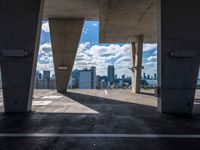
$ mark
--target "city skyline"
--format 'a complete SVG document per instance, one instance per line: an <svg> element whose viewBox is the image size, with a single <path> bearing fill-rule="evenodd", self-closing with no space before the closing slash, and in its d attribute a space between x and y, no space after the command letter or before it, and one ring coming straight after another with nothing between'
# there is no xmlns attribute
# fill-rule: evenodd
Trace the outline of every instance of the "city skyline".
<svg viewBox="0 0 200 150"><path fill-rule="evenodd" d="M74 64L74 69L79 69L90 68L90 66L96 66L97 71L97 75L107 75L107 65L115 65L115 72L120 76L124 74L130 77L132 72L128 68L132 67L130 53L131 46L127 43L117 43L103 44L99 44L99 21L85 21L84 25L76 57ZM54 74L53 62L51 45L48 21L43 21L42 28L40 44L40 48L38 58L37 71L47 70L51 70L51 74ZM143 72L153 75L156 71L157 57L157 44L144 44L143 62L144 68Z"/></svg>

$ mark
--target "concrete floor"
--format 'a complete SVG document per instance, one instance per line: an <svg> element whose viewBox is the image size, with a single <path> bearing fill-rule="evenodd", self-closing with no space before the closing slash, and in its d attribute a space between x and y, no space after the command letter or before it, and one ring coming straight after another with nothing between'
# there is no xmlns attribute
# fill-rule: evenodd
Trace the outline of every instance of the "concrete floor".
<svg viewBox="0 0 200 150"><path fill-rule="evenodd" d="M35 150L42 149L47 150L51 149L55 150L68 149L76 150L95 149L103 150L101 149L113 150L117 149L121 150L134 149L143 150L141 149L156 150L195 149L199 149L200 145L200 91L197 91L194 109L192 116L174 116L158 113L156 106L156 98L149 91L145 94L134 94L129 90L71 90L65 95L59 94L52 90L35 90L33 105L33 112L29 113L8 114L0 113L0 150ZM2 95L0 101L0 111L3 111Z"/></svg>

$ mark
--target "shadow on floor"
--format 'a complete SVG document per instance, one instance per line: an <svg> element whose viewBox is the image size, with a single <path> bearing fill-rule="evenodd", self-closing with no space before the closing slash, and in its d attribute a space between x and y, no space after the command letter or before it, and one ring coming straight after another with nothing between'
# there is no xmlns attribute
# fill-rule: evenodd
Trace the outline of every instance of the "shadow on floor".
<svg viewBox="0 0 200 150"><path fill-rule="evenodd" d="M140 104L137 104L133 102L121 101L113 99L102 97L87 95L78 93L68 92L65 95L75 101L92 109L102 114L109 115L123 115L127 116L134 115L144 115L148 113L154 114L156 113L157 115L157 108L153 106Z"/></svg>
<svg viewBox="0 0 200 150"><path fill-rule="evenodd" d="M141 94L151 96L155 97L155 94L153 93L143 92L138 93Z"/></svg>

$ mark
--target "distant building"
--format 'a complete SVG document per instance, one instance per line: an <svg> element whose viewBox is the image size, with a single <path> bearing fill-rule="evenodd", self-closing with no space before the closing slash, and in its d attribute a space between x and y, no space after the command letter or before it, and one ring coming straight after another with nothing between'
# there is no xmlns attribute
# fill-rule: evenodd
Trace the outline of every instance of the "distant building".
<svg viewBox="0 0 200 150"><path fill-rule="evenodd" d="M55 79L55 74L52 74L52 79Z"/></svg>
<svg viewBox="0 0 200 150"><path fill-rule="evenodd" d="M43 70L43 78L47 78L50 79L50 71L49 70L45 70L44 72Z"/></svg>
<svg viewBox="0 0 200 150"><path fill-rule="evenodd" d="M44 89L49 89L50 87L50 71L49 70L47 71L43 71L43 75L44 85Z"/></svg>
<svg viewBox="0 0 200 150"><path fill-rule="evenodd" d="M100 76L98 75L96 75L96 88L98 89L102 88L101 87L100 81L101 83Z"/></svg>
<svg viewBox="0 0 200 150"><path fill-rule="evenodd" d="M107 71L108 81L111 83L113 83L115 79L115 69L113 65L111 65L113 66L109 65Z"/></svg>
<svg viewBox="0 0 200 150"><path fill-rule="evenodd" d="M56 89L56 82L54 78L53 79L53 75L51 79L50 77L50 71L46 70L47 71L43 71L43 76L42 78L42 74L38 72L40 71L36 71L35 80L36 78L35 83L34 87L37 89Z"/></svg>
<svg viewBox="0 0 200 150"><path fill-rule="evenodd" d="M154 73L154 80L157 80L157 75L158 74Z"/></svg>
<svg viewBox="0 0 200 150"><path fill-rule="evenodd" d="M96 67L92 66L91 69L91 89L96 89Z"/></svg>
<svg viewBox="0 0 200 150"><path fill-rule="evenodd" d="M143 78L145 81L146 77L146 74L144 72L143 74Z"/></svg>
<svg viewBox="0 0 200 150"><path fill-rule="evenodd" d="M42 79L38 80L36 80L36 83L35 88L38 89L45 89L45 81Z"/></svg>
<svg viewBox="0 0 200 150"><path fill-rule="evenodd" d="M76 70L78 69L74 70L73 70L71 74L71 76L73 80L72 83L73 81L72 85L73 84L72 88L78 88L79 86L79 82L80 72L79 74L80 70Z"/></svg>
<svg viewBox="0 0 200 150"><path fill-rule="evenodd" d="M79 88L82 89L96 89L96 67L91 67L91 68L90 70L86 69L84 70L80 70L79 73L80 77L79 78Z"/></svg>
<svg viewBox="0 0 200 150"><path fill-rule="evenodd" d="M147 75L147 79L149 80L150 79L150 75Z"/></svg>
<svg viewBox="0 0 200 150"><path fill-rule="evenodd" d="M70 89L72 89L73 85L73 79L74 78L70 77L67 88Z"/></svg>
<svg viewBox="0 0 200 150"><path fill-rule="evenodd" d="M122 79L125 79L125 74L123 74L122 77Z"/></svg>
<svg viewBox="0 0 200 150"><path fill-rule="evenodd" d="M41 75L39 71L36 71L35 79L37 80L41 79L40 76L41 78L40 74Z"/></svg>

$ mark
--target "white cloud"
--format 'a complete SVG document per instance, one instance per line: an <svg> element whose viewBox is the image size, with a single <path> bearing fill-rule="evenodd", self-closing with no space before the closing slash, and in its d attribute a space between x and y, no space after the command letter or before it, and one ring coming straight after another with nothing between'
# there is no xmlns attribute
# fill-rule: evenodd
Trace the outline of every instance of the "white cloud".
<svg viewBox="0 0 200 150"><path fill-rule="evenodd" d="M46 70L50 70L52 74L54 72L53 57L51 45L50 43L43 43L45 44L41 44L39 48L38 58L37 65L37 70L40 71Z"/></svg>
<svg viewBox="0 0 200 150"><path fill-rule="evenodd" d="M156 49L153 54L156 55L157 55L157 49Z"/></svg>
<svg viewBox="0 0 200 150"><path fill-rule="evenodd" d="M95 23L92 23L92 26L97 26L99 24Z"/></svg>
<svg viewBox="0 0 200 150"><path fill-rule="evenodd" d="M147 58L147 61L152 61L157 60L157 56L151 56Z"/></svg>
<svg viewBox="0 0 200 150"><path fill-rule="evenodd" d="M119 77L120 76L124 74L131 76L131 72L128 68L132 66L131 62L130 49L130 45L128 44L118 44L100 45L96 44L92 45L93 44L88 42L84 43L80 43L78 49L76 57L74 64L74 69L80 69L89 68L92 66L96 66L98 76L99 75L106 75L107 73L107 66L110 65L114 65L116 69L116 75L117 73ZM40 48L38 58L38 63L37 70L41 71L43 70L47 70L47 69L53 72L54 72L53 64L52 51L51 44L49 43L45 43L41 45L40 44ZM156 56L151 56L147 58L148 62L144 63L145 69L144 69L147 73L149 69L150 70L155 72L157 63L155 62ZM149 46L149 45L145 47L147 47L151 48L156 46Z"/></svg>
<svg viewBox="0 0 200 150"><path fill-rule="evenodd" d="M146 52L147 52L157 49L157 44L144 44L143 47L143 51Z"/></svg>
<svg viewBox="0 0 200 150"><path fill-rule="evenodd" d="M102 75L107 74L107 66L110 65L115 65L116 71L116 73L120 75L131 71L127 68L130 68L131 64L130 57L130 48L129 44L120 45L120 44L100 45L95 45L91 46L91 43L87 43L89 42L85 43L81 43L79 46L75 62L74 69L76 68L80 69L87 68L91 66L96 66L97 70L97 74Z"/></svg>
<svg viewBox="0 0 200 150"><path fill-rule="evenodd" d="M83 28L82 31L82 33L87 34L89 30L88 28Z"/></svg>
<svg viewBox="0 0 200 150"><path fill-rule="evenodd" d="M48 22L44 22L42 25L42 31L46 32L50 32L49 25L49 23Z"/></svg>
<svg viewBox="0 0 200 150"><path fill-rule="evenodd" d="M149 66L147 65L151 65L156 66L157 64L157 62L147 62L143 65Z"/></svg>

